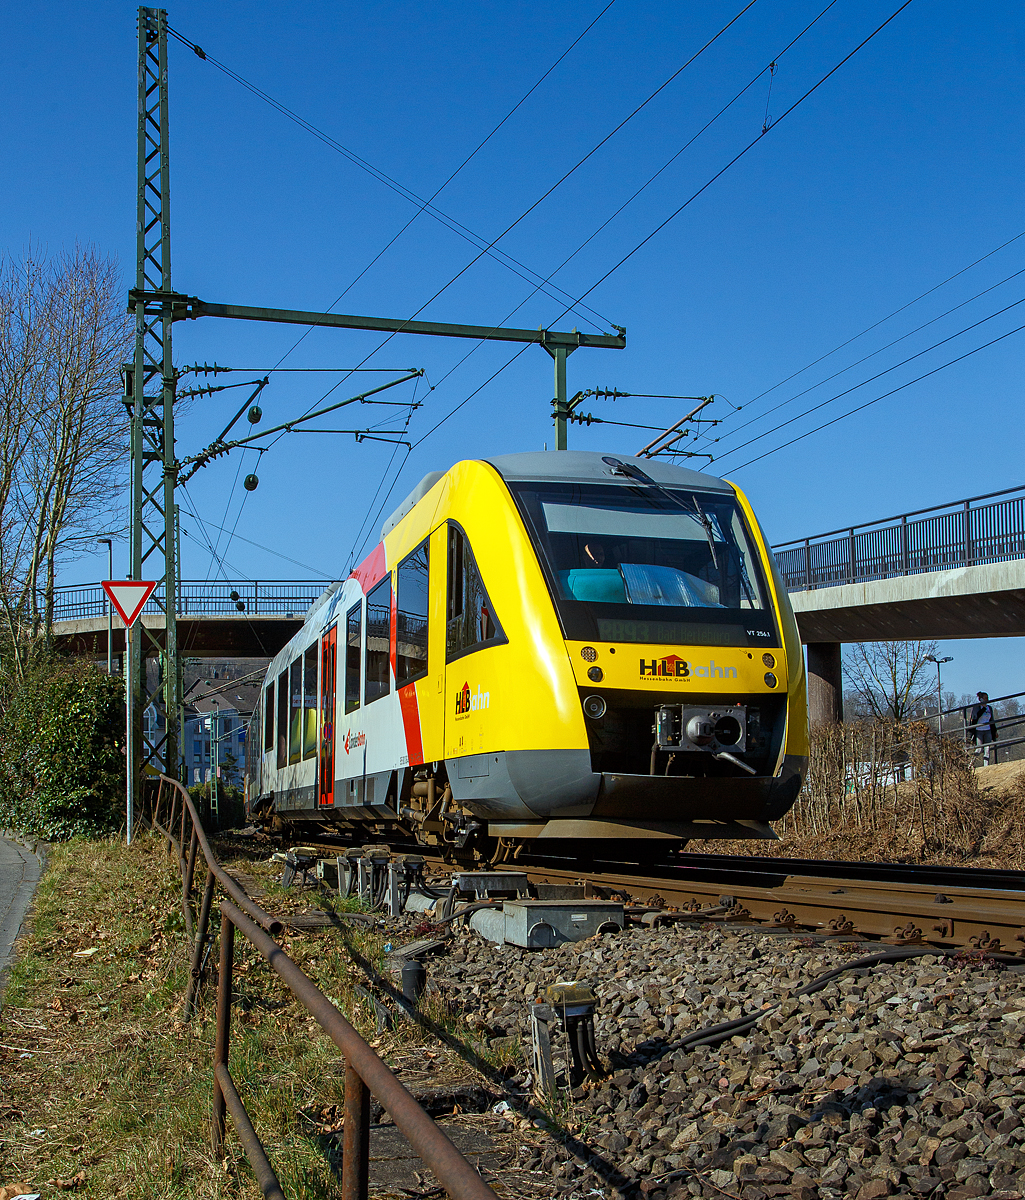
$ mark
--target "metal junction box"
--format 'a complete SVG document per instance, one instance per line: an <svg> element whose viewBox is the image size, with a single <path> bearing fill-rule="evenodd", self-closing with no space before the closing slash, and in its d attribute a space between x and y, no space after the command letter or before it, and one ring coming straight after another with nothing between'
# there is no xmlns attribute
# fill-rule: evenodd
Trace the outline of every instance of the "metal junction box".
<svg viewBox="0 0 1025 1200"><path fill-rule="evenodd" d="M624 928L624 912L623 903L593 899L557 900L518 899L506 901L504 905L505 925L505 942L525 948L546 948L586 939L601 930L608 932Z"/></svg>

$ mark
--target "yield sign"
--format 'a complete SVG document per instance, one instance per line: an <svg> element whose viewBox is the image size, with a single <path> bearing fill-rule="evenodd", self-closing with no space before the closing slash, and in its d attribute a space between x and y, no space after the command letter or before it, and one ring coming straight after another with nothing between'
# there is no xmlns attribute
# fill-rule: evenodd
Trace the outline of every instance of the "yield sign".
<svg viewBox="0 0 1025 1200"><path fill-rule="evenodd" d="M125 624L126 629L132 626L141 612L145 604L157 585L156 581L117 580L119 581L101 581L102 587Z"/></svg>

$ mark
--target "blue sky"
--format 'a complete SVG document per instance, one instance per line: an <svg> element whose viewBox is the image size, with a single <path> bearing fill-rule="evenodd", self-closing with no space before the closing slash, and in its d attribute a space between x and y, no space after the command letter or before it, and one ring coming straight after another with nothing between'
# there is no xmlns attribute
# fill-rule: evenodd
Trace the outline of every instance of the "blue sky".
<svg viewBox="0 0 1025 1200"><path fill-rule="evenodd" d="M1020 197L1023 9L1009 0L978 6L917 0L641 250L586 297L595 312L561 318L562 327L628 327L627 351L579 350L569 361L570 390L606 385L635 393L719 394L715 471L745 487L773 542L1020 484L1021 333L755 463L756 456L1025 322L1025 305L991 316L1023 297L1024 237L782 386L775 385L1025 230ZM307 569L253 546L253 541L334 577L346 567L366 532L427 472L461 459L551 444L551 361L541 349L457 342L356 333L290 328L207 320L176 327L176 360L258 368L379 366L424 368L435 391L420 385L408 433L414 443L501 367L511 364L411 452L337 435L286 436L259 464L260 488L248 495L240 484L256 453L219 460L191 481L185 503L205 520L237 531L214 564L198 521L185 516L185 576L306 577ZM202 4L189 0L168 9L172 27L417 194L429 197L600 12L606 2L524 3ZM318 310L330 306L417 209L176 43L170 49L173 264L175 288L211 300ZM745 146L894 11L896 0L839 0L778 62L770 96L767 67L827 2L760 0L498 245L546 277L754 76L754 86L554 278L578 297ZM134 272L136 6L103 1L78 9L46 2L8 14L0 58L0 247L17 255L31 239L54 250L79 240L118 254L128 277ZM698 1L681 6L618 0L435 201L450 217L490 239L497 236L743 7ZM470 261L476 251L450 230L423 214L337 304L338 311L409 318ZM426 307L423 318L485 324L549 325L566 307L485 257ZM1017 642L947 644L952 690L1017 691L1025 679L1025 655ZM278 374L261 398L267 425L304 411L342 376ZM179 454L196 452L223 426L237 391L196 402L178 425ZM680 401L634 399L590 404L596 416L664 427L683 414ZM632 453L650 437L642 431L598 425L571 429L571 446ZM954 334L959 337L744 449L739 443ZM405 410L354 406L359 426ZM384 377L357 375L339 383L338 399ZM96 578L101 565L80 561L66 579ZM388 395L412 401L411 384ZM828 384L820 381L872 354Z"/></svg>

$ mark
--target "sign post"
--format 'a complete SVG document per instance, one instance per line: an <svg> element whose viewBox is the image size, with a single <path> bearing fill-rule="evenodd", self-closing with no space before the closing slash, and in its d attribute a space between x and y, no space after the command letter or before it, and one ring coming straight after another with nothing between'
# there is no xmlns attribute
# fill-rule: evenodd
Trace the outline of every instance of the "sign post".
<svg viewBox="0 0 1025 1200"><path fill-rule="evenodd" d="M156 581L108 580L101 583L102 588L124 623L126 632L125 674L126 696L126 842L131 845L133 829L133 799L135 792L136 747L133 717L132 692L133 683L131 667L132 657L128 647L129 633L157 585Z"/></svg>

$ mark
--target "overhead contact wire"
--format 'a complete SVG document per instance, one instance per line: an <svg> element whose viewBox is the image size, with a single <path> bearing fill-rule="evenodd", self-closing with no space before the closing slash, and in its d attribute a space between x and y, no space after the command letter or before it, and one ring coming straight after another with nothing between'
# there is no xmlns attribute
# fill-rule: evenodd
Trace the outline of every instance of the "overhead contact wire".
<svg viewBox="0 0 1025 1200"><path fill-rule="evenodd" d="M728 457L764 438L768 437L858 389L867 385L927 354L954 339L1000 316L1025 302L1024 297L958 331L905 359L825 400L763 432L754 436L738 446L726 450L720 457Z"/></svg>
<svg viewBox="0 0 1025 1200"><path fill-rule="evenodd" d="M565 259L547 276L547 282L551 282L582 250L602 232L679 158L689 149L691 145L750 90L771 66L777 63L839 0L832 0L777 54L770 64L763 68L721 108L674 154L635 191Z"/></svg>
<svg viewBox="0 0 1025 1200"><path fill-rule="evenodd" d="M901 391L1018 333L1025 329L1024 325L1011 330L988 342L967 352L916 378L843 414L776 447L730 470L738 471L835 424Z"/></svg>
<svg viewBox="0 0 1025 1200"><path fill-rule="evenodd" d="M511 118L527 100L555 70L576 46L617 1L609 0L597 15L505 115L462 161L428 199L418 209L352 281L330 307L329 312L398 240L443 191ZM597 311L584 306L599 322L604 320ZM563 288L557 288L565 296L570 295ZM540 273L530 271L534 276ZM527 281L534 284L534 278Z"/></svg>
<svg viewBox="0 0 1025 1200"><path fill-rule="evenodd" d="M490 242L485 248L466 264L406 320L412 321L437 299L504 237L519 224L604 145L671 83L755 4L758 0L751 0L725 25L643 101L608 134L589 151L537 200ZM399 329L389 334L380 345L364 359L363 364L403 330ZM562 311L555 320L560 320L569 313L575 310L579 301L573 300ZM480 346L478 345L461 359L452 370L462 364ZM549 280L545 280L540 284L536 284L531 295L535 295ZM458 411L479 389L461 402L453 412ZM528 296L511 311L515 312L527 302ZM519 356L522 349L508 361L507 366ZM492 332L496 332L502 325L495 325ZM449 418L446 416L439 425ZM451 374L451 369L443 379ZM492 375L486 383L496 376Z"/></svg>
<svg viewBox="0 0 1025 1200"><path fill-rule="evenodd" d="M1023 268L933 318L840 370L740 425L733 428L720 437L712 439L710 444L714 444L739 434L743 430L760 421L843 374L866 362L926 328L950 315L999 287L1025 273ZM720 457L742 448L740 446L721 451ZM783 426L776 426L770 433Z"/></svg>
<svg viewBox="0 0 1025 1200"><path fill-rule="evenodd" d="M1025 229L997 247L928 289L830 350L750 400L745 407L749 406L841 350L919 302L1020 239L1025 236Z"/></svg>
<svg viewBox="0 0 1025 1200"><path fill-rule="evenodd" d="M577 297L577 303L586 298L686 209L696 199L742 158L770 132L776 128L848 61L876 36L914 1L906 0L903 4L785 111L781 116L742 149L722 168L654 229L589 288Z"/></svg>
<svg viewBox="0 0 1025 1200"><path fill-rule="evenodd" d="M604 282L678 216L696 199L742 158L749 151L807 99L847 62L911 4L912 0L906 1L796 101L766 130L761 133L746 146L649 234L583 293L580 298L586 297ZM434 432L517 358L527 347L523 347L507 363L445 415L437 424L414 444L414 448L419 445ZM565 309L554 320L559 321L570 309Z"/></svg>
<svg viewBox="0 0 1025 1200"><path fill-rule="evenodd" d="M438 208L348 148L226 65L205 52L196 44L169 25L168 33L196 54L199 58L209 63L261 100L361 169L408 201L418 206L420 212L425 212L451 231L479 248L488 240ZM503 250L491 256L518 275L522 270L535 277L539 274ZM583 306L600 321L606 320L588 306ZM611 5L606 6L592 24L592 26ZM511 116L514 108L493 132Z"/></svg>

